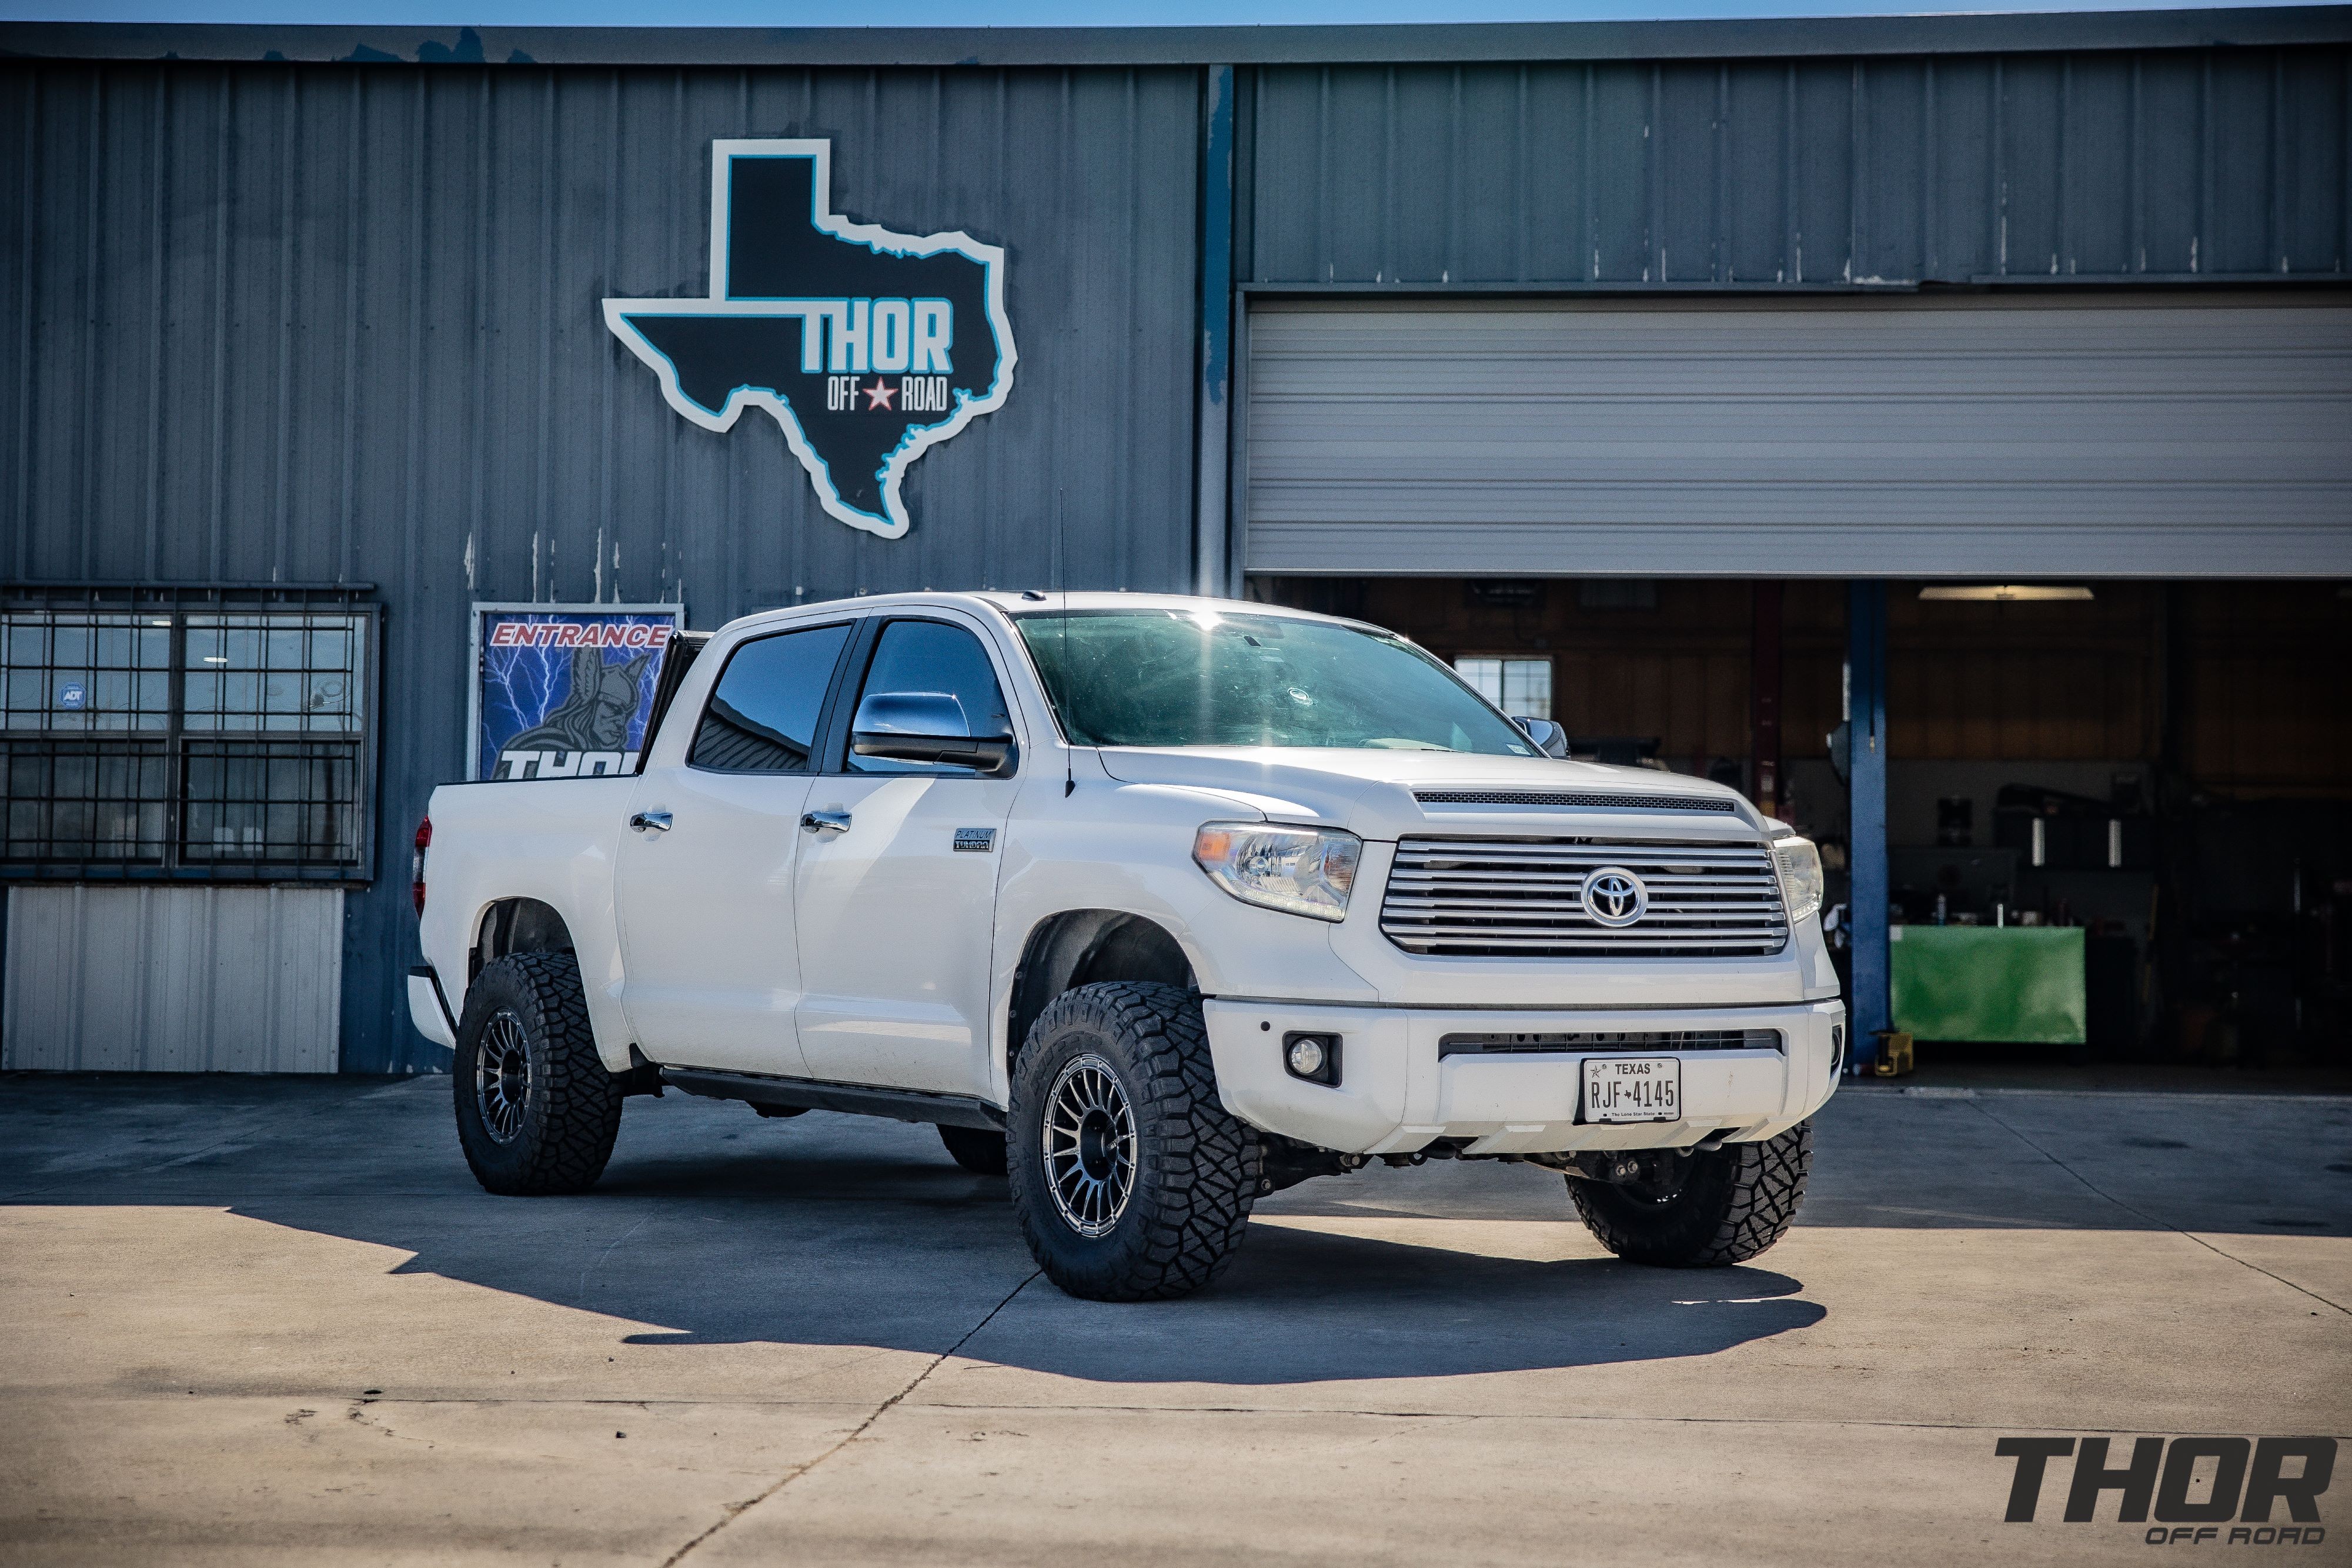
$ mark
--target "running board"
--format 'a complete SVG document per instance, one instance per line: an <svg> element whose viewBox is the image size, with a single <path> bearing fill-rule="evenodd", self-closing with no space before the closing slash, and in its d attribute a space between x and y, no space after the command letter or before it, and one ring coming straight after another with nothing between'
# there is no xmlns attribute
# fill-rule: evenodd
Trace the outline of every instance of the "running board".
<svg viewBox="0 0 2352 1568"><path fill-rule="evenodd" d="M1004 1114L995 1107L972 1097L703 1069L664 1066L659 1071L662 1082L695 1095L800 1109L815 1109L992 1131L1003 1131Z"/></svg>

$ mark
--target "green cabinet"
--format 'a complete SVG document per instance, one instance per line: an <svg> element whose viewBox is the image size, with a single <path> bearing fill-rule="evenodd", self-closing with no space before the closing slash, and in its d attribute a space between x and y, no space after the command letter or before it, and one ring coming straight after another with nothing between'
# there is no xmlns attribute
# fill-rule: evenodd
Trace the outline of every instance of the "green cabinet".
<svg viewBox="0 0 2352 1568"><path fill-rule="evenodd" d="M1969 1041L2080 1044L2086 1039L2084 934L2081 927L2005 927L1896 925L1889 930L1890 984L1894 1028L1919 1039Z"/></svg>

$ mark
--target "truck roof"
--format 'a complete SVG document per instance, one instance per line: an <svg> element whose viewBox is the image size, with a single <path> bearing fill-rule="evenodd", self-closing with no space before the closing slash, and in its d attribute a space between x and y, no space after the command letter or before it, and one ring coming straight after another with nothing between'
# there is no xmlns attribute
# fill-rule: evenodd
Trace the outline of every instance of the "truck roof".
<svg viewBox="0 0 2352 1568"><path fill-rule="evenodd" d="M1364 622L1273 604L1203 596L1098 591L985 590L977 591L924 591L816 601L755 612L727 622L719 632L829 609L853 609L862 613L879 609L954 607L993 610L1008 616L1053 612L1065 608L1075 612L1107 610L1166 610L1181 613L1259 614L1345 625L1359 625Z"/></svg>

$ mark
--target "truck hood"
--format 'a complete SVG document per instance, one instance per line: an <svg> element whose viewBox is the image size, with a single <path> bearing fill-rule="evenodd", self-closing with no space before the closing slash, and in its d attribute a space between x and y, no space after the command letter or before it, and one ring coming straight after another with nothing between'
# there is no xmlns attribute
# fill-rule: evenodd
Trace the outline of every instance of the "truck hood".
<svg viewBox="0 0 2352 1568"><path fill-rule="evenodd" d="M1482 835L1563 834L1755 841L1766 821L1738 792L1710 781L1644 768L1527 758L1370 748L1231 747L1141 748L1106 747L1099 752L1106 772L1123 782L1173 786L1215 792L1271 820L1341 826L1366 839L1386 841L1420 834Z"/></svg>

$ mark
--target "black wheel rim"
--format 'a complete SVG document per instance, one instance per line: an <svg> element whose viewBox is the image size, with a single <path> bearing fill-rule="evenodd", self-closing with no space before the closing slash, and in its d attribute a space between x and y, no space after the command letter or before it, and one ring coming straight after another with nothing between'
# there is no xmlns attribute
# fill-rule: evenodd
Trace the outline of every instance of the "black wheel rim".
<svg viewBox="0 0 2352 1568"><path fill-rule="evenodd" d="M525 1032L518 1017L503 1009L486 1023L478 1047L475 1083L478 1108L486 1131L499 1144L509 1144L520 1134L533 1078Z"/></svg>
<svg viewBox="0 0 2352 1568"><path fill-rule="evenodd" d="M1106 1058L1091 1052L1077 1057L1062 1069L1047 1095L1042 1138L1045 1167L1057 1209L1064 1222L1084 1238L1098 1239L1114 1230L1132 1195L1137 1161L1134 1113L1115 1071Z"/></svg>

